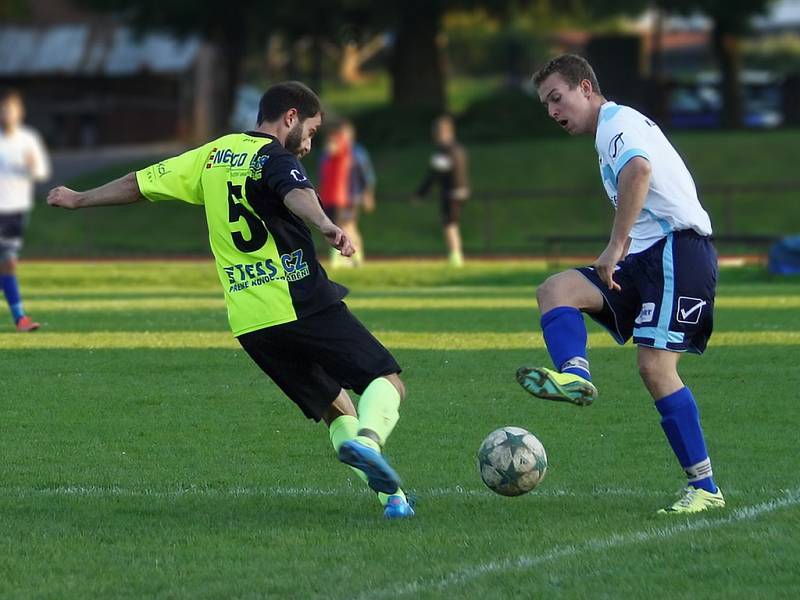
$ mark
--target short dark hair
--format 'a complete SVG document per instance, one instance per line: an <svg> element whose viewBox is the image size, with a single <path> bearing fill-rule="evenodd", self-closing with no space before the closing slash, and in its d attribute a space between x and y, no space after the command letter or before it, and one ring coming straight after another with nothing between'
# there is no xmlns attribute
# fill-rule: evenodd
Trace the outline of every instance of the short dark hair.
<svg viewBox="0 0 800 600"><path fill-rule="evenodd" d="M259 103L257 122L259 126L265 121L270 123L275 121L288 110L292 108L297 109L301 121L322 112L321 102L316 93L303 83L296 81L287 81L270 86L263 95Z"/></svg>
<svg viewBox="0 0 800 600"><path fill-rule="evenodd" d="M594 70L586 59L580 56L573 54L563 54L552 59L547 63L533 75L532 80L534 84L537 88L551 75L555 73L561 75L570 87L572 89L578 86L582 80L587 79L592 85L593 91L599 95L602 95L601 89Z"/></svg>
<svg viewBox="0 0 800 600"><path fill-rule="evenodd" d="M2 88L0 91L0 101L4 102L11 99L14 99L22 103L23 99L21 92L16 88Z"/></svg>

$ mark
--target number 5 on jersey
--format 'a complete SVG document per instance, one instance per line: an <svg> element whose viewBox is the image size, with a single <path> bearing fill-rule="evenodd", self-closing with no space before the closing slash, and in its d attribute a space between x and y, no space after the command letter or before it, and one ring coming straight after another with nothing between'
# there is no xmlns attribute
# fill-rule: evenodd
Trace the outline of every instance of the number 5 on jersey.
<svg viewBox="0 0 800 600"><path fill-rule="evenodd" d="M231 234L234 245L241 251L247 253L255 252L264 246L268 239L268 232L263 222L243 205L236 200L243 200L241 185L234 185L229 181L227 182L228 192L229 222L230 224L238 223L240 219L244 219L249 229L250 237L246 240L241 231L232 231Z"/></svg>

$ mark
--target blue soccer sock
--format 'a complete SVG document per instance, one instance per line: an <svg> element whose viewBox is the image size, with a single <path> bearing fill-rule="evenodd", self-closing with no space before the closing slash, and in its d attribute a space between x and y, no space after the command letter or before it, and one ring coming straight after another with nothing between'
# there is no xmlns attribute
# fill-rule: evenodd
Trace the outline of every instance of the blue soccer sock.
<svg viewBox="0 0 800 600"><path fill-rule="evenodd" d="M687 474L689 485L697 488L701 488L711 493L716 493L717 489L714 479L701 425L698 408L691 392L686 386L654 403L661 416L661 425L672 448L680 464Z"/></svg>
<svg viewBox="0 0 800 600"><path fill-rule="evenodd" d="M562 372L575 374L591 382L591 374L589 370L589 363L586 357L587 333L583 315L579 310L573 307L561 306L552 309L543 314L540 321L546 346L556 369Z"/></svg>
<svg viewBox="0 0 800 600"><path fill-rule="evenodd" d="M14 321L15 323L24 316L24 312L17 279L15 275L2 275L0 278L0 284L1 284Z"/></svg>

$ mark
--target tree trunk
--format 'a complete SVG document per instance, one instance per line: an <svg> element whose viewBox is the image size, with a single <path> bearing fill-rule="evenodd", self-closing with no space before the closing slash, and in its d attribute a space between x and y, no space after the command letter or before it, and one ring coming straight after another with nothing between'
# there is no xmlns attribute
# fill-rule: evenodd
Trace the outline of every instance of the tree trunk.
<svg viewBox="0 0 800 600"><path fill-rule="evenodd" d="M442 9L440 0L409 0L400 4L396 35L390 66L390 72L392 80L392 101L396 105L433 107L436 111L443 111L446 107L444 61L444 55L440 38L441 31Z"/></svg>
<svg viewBox="0 0 800 600"><path fill-rule="evenodd" d="M649 89L650 93L649 104L655 120L666 125L669 113L669 91L667 87L665 72L665 65L663 45L664 19L664 10L656 8L654 18L651 46L651 57L652 57Z"/></svg>
<svg viewBox="0 0 800 600"><path fill-rule="evenodd" d="M194 85L191 96L192 100L193 112L188 135L189 141L194 144L203 143L213 136L216 130L214 126L217 94L215 88L215 74L219 63L217 59L218 53L217 49L213 44L203 43L200 48L195 68Z"/></svg>
<svg viewBox="0 0 800 600"><path fill-rule="evenodd" d="M743 98L740 80L741 57L738 37L730 32L719 20L715 20L712 33L712 40L714 52L716 56L721 75L721 89L723 100L723 107L722 124L728 128L740 128L744 125Z"/></svg>
<svg viewBox="0 0 800 600"><path fill-rule="evenodd" d="M311 67L308 84L312 89L318 93L322 92L323 70L323 41L321 33L317 32L312 34L311 43Z"/></svg>
<svg viewBox="0 0 800 600"><path fill-rule="evenodd" d="M222 94L222 104L219 119L220 131L226 132L230 130L231 117L234 109L238 90L241 83L242 70L246 49L245 39L240 30L233 35L228 36L226 47L225 65L226 75L226 88Z"/></svg>

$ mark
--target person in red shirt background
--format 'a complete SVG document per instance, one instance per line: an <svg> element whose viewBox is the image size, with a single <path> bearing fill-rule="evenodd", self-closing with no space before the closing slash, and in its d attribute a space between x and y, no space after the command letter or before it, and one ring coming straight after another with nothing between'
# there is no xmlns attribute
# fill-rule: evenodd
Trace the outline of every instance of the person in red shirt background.
<svg viewBox="0 0 800 600"><path fill-rule="evenodd" d="M323 154L320 160L319 177L319 192L323 210L334 223L341 226L341 221L346 220L346 212L351 205L350 196L350 174L352 166L352 138L348 136L342 123L332 129L327 137ZM331 267L342 265L338 252L331 252Z"/></svg>

